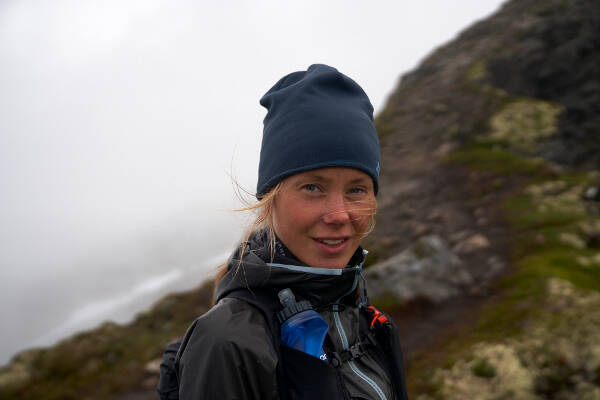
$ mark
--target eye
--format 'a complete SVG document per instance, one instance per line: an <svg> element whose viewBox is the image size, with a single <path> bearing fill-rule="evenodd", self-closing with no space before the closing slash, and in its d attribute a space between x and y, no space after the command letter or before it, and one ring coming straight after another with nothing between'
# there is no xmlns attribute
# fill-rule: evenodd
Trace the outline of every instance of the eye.
<svg viewBox="0 0 600 400"><path fill-rule="evenodd" d="M302 190L305 190L309 192L315 192L320 190L317 185L313 184L307 184L302 186Z"/></svg>
<svg viewBox="0 0 600 400"><path fill-rule="evenodd" d="M364 188L360 187L354 187L349 190L350 195L351 194L366 194L367 192Z"/></svg>

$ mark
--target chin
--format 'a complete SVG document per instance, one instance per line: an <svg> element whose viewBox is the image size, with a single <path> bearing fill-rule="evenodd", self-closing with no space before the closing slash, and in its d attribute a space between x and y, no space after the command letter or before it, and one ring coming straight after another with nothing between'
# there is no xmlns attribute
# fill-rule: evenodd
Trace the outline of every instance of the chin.
<svg viewBox="0 0 600 400"><path fill-rule="evenodd" d="M321 259L317 261L310 263L305 263L309 266L318 268L322 268L339 269L344 268L347 266L351 256L346 259L345 257L343 260L337 259Z"/></svg>

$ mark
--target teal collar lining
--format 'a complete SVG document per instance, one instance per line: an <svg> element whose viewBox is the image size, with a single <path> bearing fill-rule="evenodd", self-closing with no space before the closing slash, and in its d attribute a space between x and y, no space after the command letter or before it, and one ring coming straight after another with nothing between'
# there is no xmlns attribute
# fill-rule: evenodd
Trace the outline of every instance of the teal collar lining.
<svg viewBox="0 0 600 400"><path fill-rule="evenodd" d="M272 267L283 268L294 271L299 272L321 275L341 276L344 269L358 269L360 274L362 274L362 267L364 263L366 255L369 254L367 250L363 249L363 261L355 267L347 268L323 268L304 266L292 265L288 264L272 263L266 263L267 266Z"/></svg>
<svg viewBox="0 0 600 400"><path fill-rule="evenodd" d="M338 276L342 275L342 268L320 268L304 266L290 265L286 264L270 263L266 263L267 266L272 267L283 268L294 271L299 272L315 274L320 275L331 275Z"/></svg>

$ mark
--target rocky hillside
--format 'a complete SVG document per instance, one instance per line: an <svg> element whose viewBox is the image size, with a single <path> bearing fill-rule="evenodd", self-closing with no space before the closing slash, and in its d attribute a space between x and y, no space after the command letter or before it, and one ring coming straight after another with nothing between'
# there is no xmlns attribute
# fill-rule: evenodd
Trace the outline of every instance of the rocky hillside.
<svg viewBox="0 0 600 400"><path fill-rule="evenodd" d="M426 399L600 399L600 70L600 3L593 0L515 0L507 2L496 14L464 31L458 38L433 52L418 68L403 77L376 121L383 153L377 227L364 246L370 250L368 275L374 302L391 313L399 325L407 358L410 397ZM160 352L168 341L183 334L189 322L209 307L210 283L192 292L169 296L125 327L109 324L66 340L52 348L23 352L0 372L0 398L64 399L97 398L141 399L154 398Z"/></svg>
<svg viewBox="0 0 600 400"><path fill-rule="evenodd" d="M375 232L369 240L379 263L371 269L371 285L379 289L379 301L390 308L401 327L408 354L410 392L414 398L540 398L600 398L599 315L594 306L600 286L600 130L598 109L600 105L600 4L592 1L543 1L520 0L507 2L498 13L463 32L457 39L433 52L416 70L404 76L377 120L384 154L379 215Z"/></svg>

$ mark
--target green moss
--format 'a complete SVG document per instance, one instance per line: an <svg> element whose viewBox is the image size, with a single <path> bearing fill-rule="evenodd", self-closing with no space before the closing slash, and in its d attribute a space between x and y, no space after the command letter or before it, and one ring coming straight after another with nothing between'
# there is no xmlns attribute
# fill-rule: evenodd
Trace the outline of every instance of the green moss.
<svg viewBox="0 0 600 400"><path fill-rule="evenodd" d="M504 179L500 178L497 178L492 181L492 187L497 191L502 189L504 185Z"/></svg>
<svg viewBox="0 0 600 400"><path fill-rule="evenodd" d="M526 195L519 195L510 199L505 202L504 209L507 210L508 222L511 223L515 231L530 230L534 230L539 233L544 229L550 229L554 227L569 227L586 218L584 214L573 210L557 210L549 209L544 211L540 211L538 202Z"/></svg>
<svg viewBox="0 0 600 400"><path fill-rule="evenodd" d="M476 376L488 379L493 378L496 374L496 370L486 359L483 358L476 360L473 364L471 368L472 373Z"/></svg>
<svg viewBox="0 0 600 400"><path fill-rule="evenodd" d="M567 280L577 287L596 291L600 291L600 269L594 268L587 268L579 264L576 260L577 256L585 252L564 248L560 248L543 252L538 252L533 255L522 260L522 268L531 270L538 278L556 277Z"/></svg>
<svg viewBox="0 0 600 400"><path fill-rule="evenodd" d="M444 162L465 167L475 170L489 171L501 176L519 174L531 176L547 173L547 170L543 161L538 159L533 159L517 155L506 150L501 142L493 141L487 141L468 145L447 155Z"/></svg>
<svg viewBox="0 0 600 400"><path fill-rule="evenodd" d="M471 65L466 71L465 76L465 80L473 82L479 82L486 78L488 74L487 73L487 66L486 60L478 60Z"/></svg>

